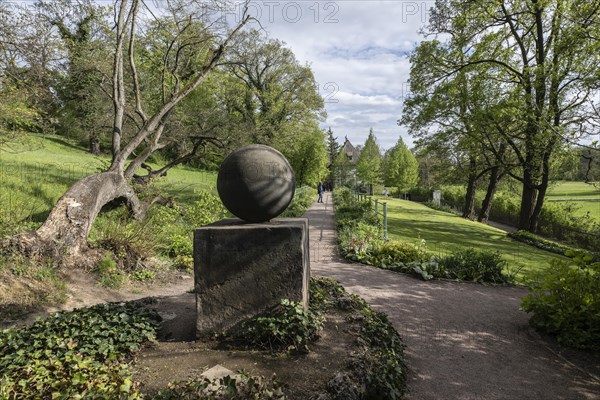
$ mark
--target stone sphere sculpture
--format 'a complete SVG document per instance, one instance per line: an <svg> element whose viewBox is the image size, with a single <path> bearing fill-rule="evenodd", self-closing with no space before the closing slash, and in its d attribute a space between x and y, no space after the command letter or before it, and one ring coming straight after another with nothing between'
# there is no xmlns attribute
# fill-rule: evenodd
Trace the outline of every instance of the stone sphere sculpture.
<svg viewBox="0 0 600 400"><path fill-rule="evenodd" d="M237 217L246 221L256 223L268 221L282 213L289 205L294 195L295 189L295 176L292 168L287 159L278 151L268 146L262 145L250 145L241 148L229 154L221 164L217 179L217 187L218 193L223 203L228 210Z"/></svg>

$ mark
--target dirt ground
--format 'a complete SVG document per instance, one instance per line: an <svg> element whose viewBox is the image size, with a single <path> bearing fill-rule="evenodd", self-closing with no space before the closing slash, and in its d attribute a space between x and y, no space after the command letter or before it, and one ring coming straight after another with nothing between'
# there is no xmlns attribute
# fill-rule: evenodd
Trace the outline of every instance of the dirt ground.
<svg viewBox="0 0 600 400"><path fill-rule="evenodd" d="M338 371L344 370L348 363L348 357L355 348L356 326L347 322L346 313L339 310L330 310L326 315L326 320L317 340L309 346L309 354L272 354L268 351L258 351L223 349L217 341L196 341L195 336L195 296L191 291L193 284L192 276L186 273L178 272L164 278L166 283L158 286L141 284L124 287L118 290L97 286L95 275L74 269L66 274L68 289L68 301L59 306L49 307L16 320L5 320L0 322L0 328L24 326L52 312L91 306L99 303L120 301L139 300L158 311L163 320L157 335L157 344L138 353L134 362L134 379L141 383L142 392L150 395L167 386L169 382L185 380L189 377L196 377L216 364L236 372L241 370L254 376L273 377L282 385L289 400L304 400L325 391L326 382Z"/></svg>
<svg viewBox="0 0 600 400"><path fill-rule="evenodd" d="M97 275L79 269L71 269L63 272L65 281L67 285L67 300L62 304L46 307L31 313L11 319L0 320L0 329L12 326L18 327L30 324L38 318L53 312L71 310L76 308L87 307L101 303L135 300L146 297L176 295L192 290L194 285L192 274L180 271L163 272L158 283L132 283L118 289L102 287L97 284Z"/></svg>
<svg viewBox="0 0 600 400"><path fill-rule="evenodd" d="M143 350L137 357L134 369L134 379L142 383L142 392L152 394L164 387L171 381L184 380L188 377L196 377L208 369L218 364L232 371L244 371L250 374L269 378L274 375L277 381L284 385L284 390L289 400L305 400L325 390L325 385L335 372L344 369L347 363L347 358L353 349L355 337L352 333L356 328L346 320L344 313L339 311L331 311L328 315L319 339L311 345L309 353L292 355L282 354L272 354L268 351L258 351L225 349L216 341L195 341L195 301L194 294L187 294L158 298L148 307L155 308L164 319L158 334L158 343L156 347Z"/></svg>

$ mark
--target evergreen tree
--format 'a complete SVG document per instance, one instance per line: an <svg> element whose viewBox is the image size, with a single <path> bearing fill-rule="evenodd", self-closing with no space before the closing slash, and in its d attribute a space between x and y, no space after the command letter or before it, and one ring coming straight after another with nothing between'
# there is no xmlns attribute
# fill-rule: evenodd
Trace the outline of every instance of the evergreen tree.
<svg viewBox="0 0 600 400"><path fill-rule="evenodd" d="M337 141L337 137L334 137L332 130L330 126L327 132L327 144L328 148L329 166L331 172L333 169L333 165L338 154L340 150L340 146Z"/></svg>
<svg viewBox="0 0 600 400"><path fill-rule="evenodd" d="M359 179L370 186L370 192L372 195L373 185L380 183L381 156L379 146L377 145L375 136L372 128L371 128L367 139L361 151L356 167Z"/></svg>

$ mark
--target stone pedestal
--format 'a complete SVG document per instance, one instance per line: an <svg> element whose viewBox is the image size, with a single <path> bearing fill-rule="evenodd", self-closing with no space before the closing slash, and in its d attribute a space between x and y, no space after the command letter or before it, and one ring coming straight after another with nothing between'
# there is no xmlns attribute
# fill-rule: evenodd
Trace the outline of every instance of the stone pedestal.
<svg viewBox="0 0 600 400"><path fill-rule="evenodd" d="M281 218L268 222L255 224L236 219L225 219L194 231L194 265L197 312L197 336L207 336L214 332L222 332L244 319L251 317L278 303L285 298L295 301L302 301L306 310L308 306L308 289L310 274L308 220L303 218Z"/></svg>

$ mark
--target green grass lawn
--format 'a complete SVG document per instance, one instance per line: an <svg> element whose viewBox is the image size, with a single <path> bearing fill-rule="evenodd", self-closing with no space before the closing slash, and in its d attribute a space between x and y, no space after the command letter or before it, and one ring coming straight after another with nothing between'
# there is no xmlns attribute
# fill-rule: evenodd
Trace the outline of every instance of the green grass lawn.
<svg viewBox="0 0 600 400"><path fill-rule="evenodd" d="M549 200L556 199L579 198L593 199L600 200L600 190L592 185L584 182L559 181L557 182L552 182L547 193L547 197Z"/></svg>
<svg viewBox="0 0 600 400"><path fill-rule="evenodd" d="M110 162L110 157L105 155L97 157L90 154L80 147L59 136L44 136L32 135L27 143L8 149L0 150L0 209L5 212L11 212L15 217L40 222L44 220L51 208L61 195L74 183L82 177L98 172ZM200 190L216 191L216 173L202 171L180 166L170 170L166 176L155 184L169 195L184 203L192 201L196 192Z"/></svg>
<svg viewBox="0 0 600 400"><path fill-rule="evenodd" d="M445 212L434 210L422 204L403 200L380 197L380 201L387 201L389 238L415 243L424 238L428 250L434 254L444 255L458 249L471 248L482 250L499 251L508 262L510 270L523 265L523 271L540 269L546 266L550 260L562 257L516 241L507 237L505 232L496 228L476 222L470 221Z"/></svg>
<svg viewBox="0 0 600 400"><path fill-rule="evenodd" d="M577 216L585 216L600 222L600 190L592 185L581 182L559 181L561 182L553 182L550 187L546 198L548 202L561 202L568 201L576 206L573 212Z"/></svg>

